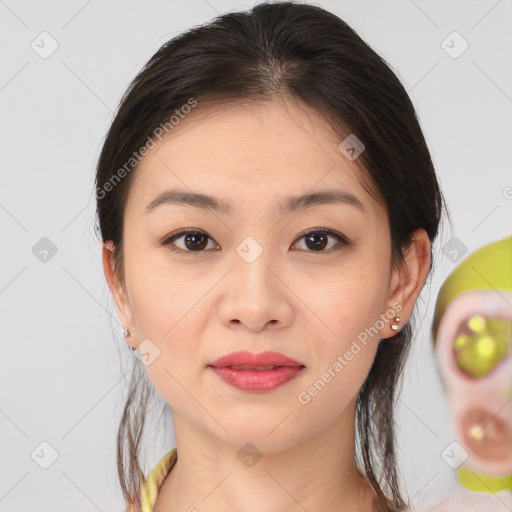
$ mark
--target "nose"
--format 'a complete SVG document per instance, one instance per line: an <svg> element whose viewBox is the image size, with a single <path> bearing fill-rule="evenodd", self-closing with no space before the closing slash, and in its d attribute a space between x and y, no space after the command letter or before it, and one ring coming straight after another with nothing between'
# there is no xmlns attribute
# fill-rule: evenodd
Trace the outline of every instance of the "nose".
<svg viewBox="0 0 512 512"><path fill-rule="evenodd" d="M232 328L245 329L256 332L269 328L275 329L283 327L290 323L293 316L291 283L286 283L286 278L278 267L272 268L275 263L265 252L261 252L256 258L247 260L237 254L233 259L233 266L223 283L221 303L219 309L220 320L223 324Z"/></svg>

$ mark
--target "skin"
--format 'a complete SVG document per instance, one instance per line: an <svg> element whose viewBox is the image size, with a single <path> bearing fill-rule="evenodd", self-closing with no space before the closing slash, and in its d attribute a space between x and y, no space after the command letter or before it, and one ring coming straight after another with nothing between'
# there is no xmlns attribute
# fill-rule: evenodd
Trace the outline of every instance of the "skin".
<svg viewBox="0 0 512 512"><path fill-rule="evenodd" d="M373 325L395 302L400 304L401 325L408 321L430 266L429 236L420 228L400 270L392 270L387 210L366 192L356 166L337 149L341 141L320 116L304 105L279 101L268 104L242 104L211 114L205 110L190 114L140 164L126 203L124 237L124 284L113 279L112 244L103 244L104 269L122 325L130 328L133 335L125 340L133 346L149 338L161 354L145 368L158 391L171 406L179 461L163 483L153 510L260 511L263 502L266 512L341 510L371 512L374 493L353 460L356 394L365 380L376 355L378 336L370 337L360 352L306 405L297 400L351 345L364 329ZM272 349L302 362L306 367L297 378L270 392L240 391L225 383L206 366L213 360L239 349L257 353ZM176 186L227 200L232 204L232 216L183 205L163 205L146 215L144 209L162 191ZM357 196L366 209L366 213L348 204L322 205L280 216L275 202L286 197L324 189L342 189ZM173 252L158 242L184 227L204 231L213 240L197 255L190 243L187 252ZM304 233L324 226L345 236L353 243L345 246L331 235L323 251L307 245ZM235 250L248 235L258 242L264 252L249 264ZM263 456L250 468L240 461L236 454L249 441ZM384 339L395 335L388 320L377 333ZM184 237L175 241L173 247L187 251Z"/></svg>

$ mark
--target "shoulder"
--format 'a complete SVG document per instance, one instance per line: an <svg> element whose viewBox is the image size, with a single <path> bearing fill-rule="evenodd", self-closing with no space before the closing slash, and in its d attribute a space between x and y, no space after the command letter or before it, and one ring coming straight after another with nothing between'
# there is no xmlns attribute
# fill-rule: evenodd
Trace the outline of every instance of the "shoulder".
<svg viewBox="0 0 512 512"><path fill-rule="evenodd" d="M433 492L422 495L413 500L413 505L405 512L509 512L512 510L512 492L508 491L504 491L494 494L490 492L476 492L470 491L460 486L455 486L452 488L439 492Z"/></svg>

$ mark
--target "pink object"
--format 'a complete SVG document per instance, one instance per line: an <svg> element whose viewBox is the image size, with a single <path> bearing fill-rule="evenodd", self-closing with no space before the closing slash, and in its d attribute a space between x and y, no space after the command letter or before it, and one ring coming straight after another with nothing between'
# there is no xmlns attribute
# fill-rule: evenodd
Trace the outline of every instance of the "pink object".
<svg viewBox="0 0 512 512"><path fill-rule="evenodd" d="M469 454L465 465L474 471L494 476L505 476L512 473L512 407L510 390L512 389L512 357L509 355L502 360L486 375L480 378L470 378L457 367L452 346L459 325L471 316L480 315L490 318L512 319L512 292L488 290L474 290L460 294L449 304L440 322L435 353L441 376L448 400L458 440ZM486 426L486 433L492 434L492 439L484 443L478 442L467 431L476 422Z"/></svg>

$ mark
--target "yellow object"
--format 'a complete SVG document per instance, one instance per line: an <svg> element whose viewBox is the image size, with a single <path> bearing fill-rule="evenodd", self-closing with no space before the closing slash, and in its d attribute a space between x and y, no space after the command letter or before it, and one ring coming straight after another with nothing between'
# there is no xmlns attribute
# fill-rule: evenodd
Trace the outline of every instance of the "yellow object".
<svg viewBox="0 0 512 512"><path fill-rule="evenodd" d="M140 492L141 508L136 508L133 506L128 506L125 510L125 512L152 512L158 493L163 482L174 466L177 460L177 452L175 447L165 455L161 459L151 471L141 486Z"/></svg>
<svg viewBox="0 0 512 512"><path fill-rule="evenodd" d="M457 366L463 373L472 378L480 378L486 375L506 356L511 352L512 322L496 318L487 318L481 315L475 315L460 326L453 342L454 355Z"/></svg>
<svg viewBox="0 0 512 512"><path fill-rule="evenodd" d="M475 251L456 267L444 282L439 292L436 304L432 328L432 338L435 346L440 321L447 307L458 295L471 290L489 290L498 289L512 291L512 235L504 239L489 244Z"/></svg>
<svg viewBox="0 0 512 512"><path fill-rule="evenodd" d="M512 291L512 236L489 244L477 250L460 263L447 278L440 289L436 303L432 328L432 338L435 346L440 321L449 304L460 294L473 290L503 290ZM457 356L457 364L466 374L478 377L484 375L504 356L504 352L509 350L510 324L500 319L488 319L478 315L471 318L466 324L467 332L457 334L452 346ZM462 464L457 471L457 477L460 484L470 491L490 492L494 493L506 490L512 490L512 476L498 477L477 473Z"/></svg>
<svg viewBox="0 0 512 512"><path fill-rule="evenodd" d="M512 475L504 477L495 477L474 472L462 465L457 471L457 475L459 483L469 490L479 492L490 492L495 493L506 490L512 490Z"/></svg>

